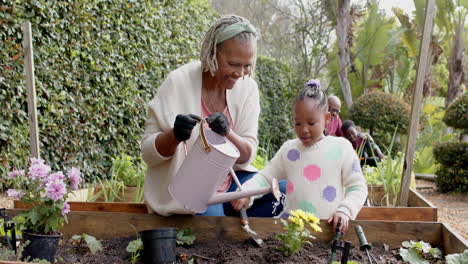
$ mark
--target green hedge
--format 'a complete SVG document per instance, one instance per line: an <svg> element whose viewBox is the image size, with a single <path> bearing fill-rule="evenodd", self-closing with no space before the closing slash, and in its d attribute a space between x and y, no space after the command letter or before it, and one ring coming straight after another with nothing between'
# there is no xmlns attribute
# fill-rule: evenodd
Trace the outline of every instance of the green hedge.
<svg viewBox="0 0 468 264"><path fill-rule="evenodd" d="M453 143L445 143L439 144L434 147L434 156L437 162L441 164L440 168L436 171L437 178L436 182L440 191L443 192L449 192L453 191L458 192L468 193L468 143L464 142L455 142Z"/></svg>
<svg viewBox="0 0 468 264"><path fill-rule="evenodd" d="M457 98L447 109L443 120L445 124L449 126L467 131L468 129L468 93L466 92Z"/></svg>
<svg viewBox="0 0 468 264"><path fill-rule="evenodd" d="M437 175L436 182L439 191L445 193L449 192L453 192L468 193L468 169L465 169L453 167L448 167L442 166L437 170L436 175Z"/></svg>
<svg viewBox="0 0 468 264"><path fill-rule="evenodd" d="M398 133L405 133L409 125L410 107L406 102L392 94L377 91L362 95L355 101L350 111L350 119L360 126L372 130L380 130L394 133L396 126L398 123Z"/></svg>
<svg viewBox="0 0 468 264"><path fill-rule="evenodd" d="M442 143L435 146L433 150L436 161L441 164L445 166L451 167L468 168L468 143L464 142L452 142L450 143Z"/></svg>
<svg viewBox="0 0 468 264"><path fill-rule="evenodd" d="M260 97L261 111L259 125L259 137L260 147L268 151L268 159L278 150L285 141L294 137L292 126L292 103L295 95L303 86L301 81L296 80L293 73L287 65L274 59L263 56L259 56L257 60L255 78L259 87L260 93Z"/></svg>
<svg viewBox="0 0 468 264"><path fill-rule="evenodd" d="M134 157L140 157L139 140L143 131L147 102L154 96L156 89L170 71L187 62L198 57L199 41L216 16L207 1L91 0L60 1L56 0L0 0L0 100L2 107L0 114L0 148L1 174L5 175L5 170L14 167L24 167L30 153L23 63L21 23L26 20L31 21L33 38L41 157L56 167L80 166L86 177L106 175L111 165L111 158L124 153Z"/></svg>

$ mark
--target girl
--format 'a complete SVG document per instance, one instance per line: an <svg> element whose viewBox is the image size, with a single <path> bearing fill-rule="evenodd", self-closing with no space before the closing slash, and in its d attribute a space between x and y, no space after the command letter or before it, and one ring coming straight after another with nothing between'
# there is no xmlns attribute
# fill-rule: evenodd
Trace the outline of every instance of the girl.
<svg viewBox="0 0 468 264"><path fill-rule="evenodd" d="M322 219L328 219L328 223L332 223L335 230L338 222L342 222L341 232L346 232L348 228L348 219L355 218L364 203L367 196L367 186L361 170L358 158L349 141L341 137L325 136L323 132L326 124L331 115L328 111L327 97L321 89L318 81L310 79L296 97L293 105L295 130L298 139L289 140L285 142L267 166L250 180L242 185L242 189L246 190L268 185L273 178L288 180L287 191L287 198L282 217L287 215L288 211L298 209L310 212ZM236 200L232 203L235 209L239 210L243 207L249 207L258 196Z"/></svg>

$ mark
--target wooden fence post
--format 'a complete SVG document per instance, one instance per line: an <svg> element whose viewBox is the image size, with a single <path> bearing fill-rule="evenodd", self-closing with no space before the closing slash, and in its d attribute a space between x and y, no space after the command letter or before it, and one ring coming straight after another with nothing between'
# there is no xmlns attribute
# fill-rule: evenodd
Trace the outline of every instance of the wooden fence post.
<svg viewBox="0 0 468 264"><path fill-rule="evenodd" d="M418 66L416 80L416 87L414 91L411 109L411 117L408 140L406 145L405 158L402 175L399 198L399 206L407 207L408 203L408 196L411 178L411 171L412 173L414 155L416 139L418 130L419 118L422 100L422 95L424 82L427 69L427 62L430 58L429 53L429 46L431 38L433 24L433 20L435 12L435 0L427 0L425 12L425 21L420 46L420 51L418 61Z"/></svg>
<svg viewBox="0 0 468 264"><path fill-rule="evenodd" d="M30 135L31 155L36 158L40 158L39 143L39 135L37 118L36 103L36 92L34 78L34 69L33 52L32 39L31 26L30 22L24 22L22 26L23 26L23 35L24 39L23 43L24 55L24 62L26 83L27 93L28 109L29 129Z"/></svg>

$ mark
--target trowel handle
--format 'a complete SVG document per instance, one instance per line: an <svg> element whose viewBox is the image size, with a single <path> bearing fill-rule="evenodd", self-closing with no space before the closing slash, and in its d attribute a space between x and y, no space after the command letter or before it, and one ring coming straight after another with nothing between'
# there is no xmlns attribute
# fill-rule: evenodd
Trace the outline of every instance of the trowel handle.
<svg viewBox="0 0 468 264"><path fill-rule="evenodd" d="M360 249L361 251L365 251L371 249L371 245L368 243L362 228L360 225L356 225L355 228L356 236L357 234L360 244Z"/></svg>
<svg viewBox="0 0 468 264"><path fill-rule="evenodd" d="M244 207L240 209L241 220L241 224L244 225L248 225L248 218L246 210L248 210Z"/></svg>

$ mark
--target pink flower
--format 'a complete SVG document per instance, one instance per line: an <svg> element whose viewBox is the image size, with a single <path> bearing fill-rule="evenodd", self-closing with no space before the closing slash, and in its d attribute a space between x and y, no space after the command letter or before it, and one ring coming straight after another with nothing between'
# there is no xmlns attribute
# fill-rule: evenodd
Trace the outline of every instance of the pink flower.
<svg viewBox="0 0 468 264"><path fill-rule="evenodd" d="M56 201L62 199L63 199L63 197L66 193L67 192L66 187L64 182L59 180L55 180L57 181L48 182L46 185L46 189L45 187L47 197L54 201Z"/></svg>
<svg viewBox="0 0 468 264"><path fill-rule="evenodd" d="M70 211L70 206L66 201L65 203L64 201L62 210L61 212L63 216L69 213Z"/></svg>
<svg viewBox="0 0 468 264"><path fill-rule="evenodd" d="M21 199L24 195L24 193L20 191L18 191L14 189L8 189L7 192L8 197L12 197L14 198Z"/></svg>
<svg viewBox="0 0 468 264"><path fill-rule="evenodd" d="M20 170L14 169L14 170L8 173L8 178L11 179L16 178L18 176L24 176L25 174L25 170Z"/></svg>
<svg viewBox="0 0 468 264"><path fill-rule="evenodd" d="M45 164L37 163L39 164L34 164L30 166L29 173L28 173L31 179L35 180L40 179L46 178L49 174L51 170L50 166L49 166Z"/></svg>
<svg viewBox="0 0 468 264"><path fill-rule="evenodd" d="M40 158L34 158L34 157L30 159L31 163L31 165L45 164L44 163L44 161Z"/></svg>
<svg viewBox="0 0 468 264"><path fill-rule="evenodd" d="M80 176L80 169L78 168L73 167L69 170L68 175L68 176L70 179L71 186L73 190L74 190L78 189L78 185L80 184L82 180Z"/></svg>
<svg viewBox="0 0 468 264"><path fill-rule="evenodd" d="M58 172L50 174L48 178L48 181L61 181L65 180L65 176L62 171L58 171Z"/></svg>

